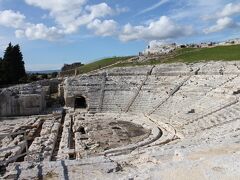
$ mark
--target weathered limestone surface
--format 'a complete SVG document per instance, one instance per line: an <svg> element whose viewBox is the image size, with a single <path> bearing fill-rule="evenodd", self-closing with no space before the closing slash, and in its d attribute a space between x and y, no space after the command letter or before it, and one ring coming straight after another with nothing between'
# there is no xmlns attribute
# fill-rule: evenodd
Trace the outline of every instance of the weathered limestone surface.
<svg viewBox="0 0 240 180"><path fill-rule="evenodd" d="M65 120L63 126L63 130L61 139L58 152L57 157L57 159L69 159L69 155L68 153L70 149L70 142L71 134L70 134L72 122L72 116L69 114L67 114L65 118Z"/></svg>
<svg viewBox="0 0 240 180"><path fill-rule="evenodd" d="M12 126L10 119L1 121L4 133L10 131L14 132L23 129L25 122L31 129L27 129L28 135L33 141L28 151L41 150L40 152L28 157L35 161L40 154L43 161L39 163L33 162L29 163L25 162L12 164L8 166L5 177L16 177L28 179L39 177L46 179L50 178L55 179L166 179L239 179L240 137L240 73L239 68L240 62L235 62L204 62L193 64L185 64L181 63L139 67L117 68L101 71L97 73L67 78L62 86L60 94L64 94L66 105L66 116L57 119L53 116L45 117L39 133L39 118L27 121L22 118L22 122L15 125L22 128L12 127L7 128L7 125ZM12 143L22 143L21 136L17 136L12 139L10 138L1 139L1 147L8 147ZM88 108L75 108L75 98L84 97ZM22 149L13 152L18 154ZM48 161L55 158L59 161Z"/></svg>
<svg viewBox="0 0 240 180"><path fill-rule="evenodd" d="M59 85L62 81L62 79L52 79L50 80L44 80L32 83L31 84L19 85L7 88L0 89L0 116L9 116L30 115L39 114L46 109L47 96L54 93L58 93L58 87ZM62 93L58 94L62 96Z"/></svg>
<svg viewBox="0 0 240 180"><path fill-rule="evenodd" d="M236 61L232 62L214 62L190 64L179 63L173 64L165 64L154 66L131 67L123 68L115 68L99 72L99 74L87 75L80 76L69 78L64 83L65 94L64 95L67 107L74 107L75 99L80 96L85 97L90 111L97 112L125 112L129 104L128 112L143 112L147 113L157 108L168 99L172 107L170 108L176 112L169 111L169 106L165 106L168 112L169 113L173 114L180 112L173 105L175 104L171 101L182 101L184 104L184 108L195 101L199 101L203 95L208 95L212 97L212 101L218 103L216 104L225 103L216 100L223 93L210 93L218 88L221 92L221 87L226 83L230 82L236 78L237 80L240 72L239 67L240 63ZM228 101L235 97L222 97ZM164 110L160 112L166 113ZM207 110L209 107L205 106ZM177 95L171 96L176 93Z"/></svg>
<svg viewBox="0 0 240 180"><path fill-rule="evenodd" d="M25 115L29 115L38 114L45 109L46 104L45 99L45 92L41 85L29 84L27 85L21 85L3 89L1 89L0 96L1 101L0 102L0 116L8 116Z"/></svg>
<svg viewBox="0 0 240 180"><path fill-rule="evenodd" d="M65 89L64 93L65 101L65 105L68 107L74 107L75 99L76 97L80 97L81 96L85 97L88 104L89 111L90 110L97 111L98 107L99 107L100 97L101 85L104 80L105 77L104 74L99 74L101 75L92 75L88 76L84 75L80 77L76 78L69 78L65 80L64 85L65 85L64 88Z"/></svg>
<svg viewBox="0 0 240 180"><path fill-rule="evenodd" d="M25 156L25 161L36 162L45 160L50 161L53 154L53 153L57 139L60 126L60 123L61 117L57 116L52 116L54 117L49 117L40 119L41 125L40 129L39 130L38 129L39 133L34 135L38 137L35 137L28 150L29 151L29 155L27 156Z"/></svg>

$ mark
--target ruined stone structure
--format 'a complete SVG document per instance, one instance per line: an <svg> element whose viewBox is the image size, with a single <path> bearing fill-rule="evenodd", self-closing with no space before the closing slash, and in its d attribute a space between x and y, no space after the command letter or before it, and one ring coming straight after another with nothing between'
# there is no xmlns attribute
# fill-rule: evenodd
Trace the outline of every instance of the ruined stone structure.
<svg viewBox="0 0 240 180"><path fill-rule="evenodd" d="M9 164L3 174L4 178L22 178L29 179L33 178L70 179L122 179L185 179L189 177L193 179L236 179L240 178L239 163L240 154L239 147L240 135L240 61L235 62L215 62L188 64L177 63L152 66L129 67L104 70L91 74L66 78L62 83L58 82L58 96L64 96L65 106L54 110L52 113L27 117L4 118L0 119L1 127L1 135L0 162ZM39 87L38 95L45 93L44 86L39 84L33 88ZM3 134L13 133L15 135L7 136ZM16 157L27 151L24 156Z"/></svg>
<svg viewBox="0 0 240 180"><path fill-rule="evenodd" d="M0 115L3 116L26 115L39 114L40 112L44 110L46 105L45 98L45 93L42 87L43 86L37 85L39 86L31 85L25 85L21 86L17 86L12 88L8 88L1 90L0 97L1 101L0 102Z"/></svg>
<svg viewBox="0 0 240 180"><path fill-rule="evenodd" d="M36 83L28 84L24 85L20 85L8 88L0 89L0 116L9 116L30 115L39 114L45 110L46 108L47 96L55 92L58 92L58 87L61 82L60 80L54 79L52 80L46 80L40 81Z"/></svg>

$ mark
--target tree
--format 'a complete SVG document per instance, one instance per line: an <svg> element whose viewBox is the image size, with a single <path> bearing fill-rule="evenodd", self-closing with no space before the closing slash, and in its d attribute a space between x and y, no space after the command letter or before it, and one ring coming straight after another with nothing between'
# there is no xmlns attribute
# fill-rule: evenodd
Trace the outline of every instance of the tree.
<svg viewBox="0 0 240 180"><path fill-rule="evenodd" d="M56 78L58 76L58 72L54 72L51 74L51 78Z"/></svg>
<svg viewBox="0 0 240 180"><path fill-rule="evenodd" d="M13 46L10 42L8 46L6 49L3 57L2 64L3 78L5 83L10 84L14 83L18 83L20 79L26 76L25 68L24 65L23 56L20 50L20 46L18 45Z"/></svg>
<svg viewBox="0 0 240 180"><path fill-rule="evenodd" d="M18 45L14 46L13 51L14 57L15 55L16 69L15 69L17 76L17 80L18 80L24 77L25 75L26 77L26 73L24 65L25 64L23 60L23 56L20 49L20 46L17 44Z"/></svg>
<svg viewBox="0 0 240 180"><path fill-rule="evenodd" d="M4 83L4 78L5 74L4 76L3 66L3 62L1 57L0 59L0 85L3 85Z"/></svg>
<svg viewBox="0 0 240 180"><path fill-rule="evenodd" d="M28 79L30 82L35 81L39 80L38 79L37 75L35 74L30 74L28 77Z"/></svg>
<svg viewBox="0 0 240 180"><path fill-rule="evenodd" d="M48 79L48 75L46 74L42 74L41 77L43 79Z"/></svg>

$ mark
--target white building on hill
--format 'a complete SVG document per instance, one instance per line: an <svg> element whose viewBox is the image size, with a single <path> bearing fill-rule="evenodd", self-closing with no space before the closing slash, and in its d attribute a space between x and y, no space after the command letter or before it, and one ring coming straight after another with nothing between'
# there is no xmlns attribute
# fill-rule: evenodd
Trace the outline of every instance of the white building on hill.
<svg viewBox="0 0 240 180"><path fill-rule="evenodd" d="M144 56L145 55L158 55L167 54L175 50L177 47L175 43L171 44L166 44L165 42L159 41L153 40L155 41L151 41L148 46L147 49L146 49L142 52Z"/></svg>

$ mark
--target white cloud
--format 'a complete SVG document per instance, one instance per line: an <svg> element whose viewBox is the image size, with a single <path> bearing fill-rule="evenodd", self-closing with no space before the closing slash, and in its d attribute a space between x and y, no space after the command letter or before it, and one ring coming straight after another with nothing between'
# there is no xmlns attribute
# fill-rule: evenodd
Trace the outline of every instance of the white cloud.
<svg viewBox="0 0 240 180"><path fill-rule="evenodd" d="M57 25L50 27L48 27L42 23L35 24L25 21L26 17L19 12L15 12L11 10L0 11L0 25L17 29L16 30L14 35L18 38L27 38L31 40L35 40L39 39L52 41L60 38L68 34L76 33L80 27L85 26L89 29L93 30L96 35L104 36L108 36L114 33L117 27L117 23L113 20L103 20L106 16L113 15L126 11L126 8L115 7L117 9L113 9L105 3L102 3L90 5L86 5L86 0L59 0L55 1L43 0L24 0L29 5L34 6L48 11L50 13L47 15L45 13L45 17L47 16L53 18Z"/></svg>
<svg viewBox="0 0 240 180"><path fill-rule="evenodd" d="M196 20L197 19L201 20L206 18L206 15L212 14L214 13L225 5L226 2L223 2L226 0L179 0L175 2L170 11L169 16L174 19L181 20L192 19Z"/></svg>
<svg viewBox="0 0 240 180"><path fill-rule="evenodd" d="M95 20L89 24L88 24L87 28L94 31L95 34L101 36L110 36L115 34L116 33L118 24L113 20L106 20L102 21L98 19Z"/></svg>
<svg viewBox="0 0 240 180"><path fill-rule="evenodd" d="M221 31L228 28L235 28L240 26L232 20L232 19L228 17L223 17L225 18L221 18L217 20L216 24L204 30L204 32L208 34L208 33L212 33L216 32Z"/></svg>
<svg viewBox="0 0 240 180"><path fill-rule="evenodd" d="M26 3L40 8L49 11L50 17L54 18L55 22L59 25L58 26L62 28L66 34L69 34L77 32L81 26L87 25L93 21L98 18L103 18L107 16L107 15L111 15L114 14L114 10L105 3L96 4L94 5L86 5L85 6L86 0L60 0L56 1L42 0L41 1L37 0L25 0Z"/></svg>
<svg viewBox="0 0 240 180"><path fill-rule="evenodd" d="M105 3L101 3L96 5L86 6L86 8L85 9L91 13L89 15L93 17L106 17L104 16L109 15L113 13L114 12L111 7L110 7Z"/></svg>
<svg viewBox="0 0 240 180"><path fill-rule="evenodd" d="M5 11L0 11L0 25L7 27L18 28L22 27L23 25L24 27L25 22L24 22L26 17L22 14L19 12L15 12L11 10L3 10Z"/></svg>
<svg viewBox="0 0 240 180"><path fill-rule="evenodd" d="M70 0L72 1L66 0L40 0L25 0L26 3L33 6L40 7L42 9L49 10L51 12L62 12L72 10L78 9L79 8L86 3L86 0Z"/></svg>
<svg viewBox="0 0 240 180"><path fill-rule="evenodd" d="M146 13L155 9L159 7L168 2L170 1L168 0L160 0L159 2L145 9L144 9L137 14L138 15L140 15Z"/></svg>
<svg viewBox="0 0 240 180"><path fill-rule="evenodd" d="M55 27L48 27L43 24L30 24L26 29L22 30L17 30L16 29L15 34L17 38L21 38L25 37L31 40L46 40L53 41L62 38L64 35L63 31L58 29Z"/></svg>
<svg viewBox="0 0 240 180"><path fill-rule="evenodd" d="M231 16L235 14L240 14L240 3L236 4L230 3L226 5L221 12L218 13L219 18L220 17L224 17Z"/></svg>
<svg viewBox="0 0 240 180"><path fill-rule="evenodd" d="M159 18L159 20L151 22L149 25L145 26L133 26L130 24L125 25L122 32L119 37L121 41L141 40L139 39L150 40L163 40L171 38L175 38L179 37L186 36L193 34L193 30L192 27L188 26L183 26L175 24L171 19L165 16L163 16Z"/></svg>
<svg viewBox="0 0 240 180"><path fill-rule="evenodd" d="M45 40L49 40L52 41L57 39L63 36L63 32L55 27L48 27L43 24L34 24L27 22L26 21L26 17L22 14L19 12L15 12L12 10L3 10L5 11L0 11L0 24L1 26L10 27L16 29L15 34L17 38L21 38L25 37L31 40L41 39Z"/></svg>
<svg viewBox="0 0 240 180"><path fill-rule="evenodd" d="M240 14L240 3L235 4L233 3L228 3L230 4L223 5L216 10L212 13L208 13L208 15L203 16L203 19L206 20L217 19L221 18L228 17L238 14Z"/></svg>

